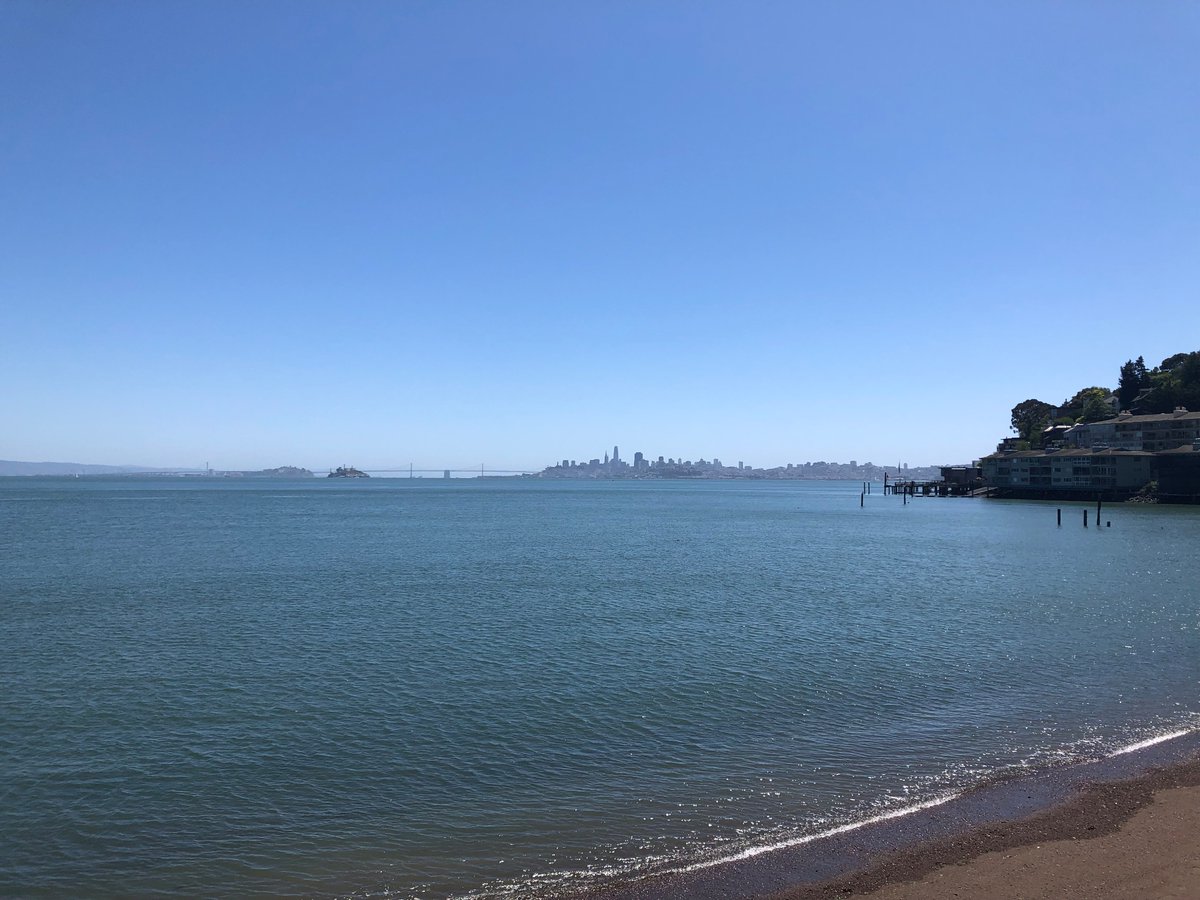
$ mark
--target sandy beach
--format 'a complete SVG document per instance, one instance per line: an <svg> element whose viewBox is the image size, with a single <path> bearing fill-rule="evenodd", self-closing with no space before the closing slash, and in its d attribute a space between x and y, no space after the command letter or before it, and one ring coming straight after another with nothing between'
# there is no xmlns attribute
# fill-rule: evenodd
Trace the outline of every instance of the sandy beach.
<svg viewBox="0 0 1200 900"><path fill-rule="evenodd" d="M877 863L863 873L775 895L788 900L853 896L884 900L944 900L952 898L1008 898L1026 900L1045 898L1086 897L1119 900L1138 898L1200 898L1200 764L1199 760L1154 771L1132 780L1092 785L1077 799L1021 822L994 824L958 837L925 844Z"/></svg>
<svg viewBox="0 0 1200 900"><path fill-rule="evenodd" d="M846 897L869 897L875 900L1035 900L1039 898L1200 898L1200 732L1191 731L1097 760L1046 769L1033 774L995 781L951 800L902 816L890 817L710 867L651 878L593 894L603 900L707 900L734 898L770 898L774 900L829 900Z"/></svg>

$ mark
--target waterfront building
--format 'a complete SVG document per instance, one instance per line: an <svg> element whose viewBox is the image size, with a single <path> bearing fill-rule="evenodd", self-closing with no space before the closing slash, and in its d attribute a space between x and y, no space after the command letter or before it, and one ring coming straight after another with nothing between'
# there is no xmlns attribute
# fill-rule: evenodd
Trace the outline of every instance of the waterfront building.
<svg viewBox="0 0 1200 900"><path fill-rule="evenodd" d="M984 484L990 488L1053 492L1134 492L1151 481L1155 470L1155 454L1139 450L1097 450L1076 448L1060 450L997 452L981 459L981 466Z"/></svg>
<svg viewBox="0 0 1200 900"><path fill-rule="evenodd" d="M981 468L976 465L953 465L939 467L942 481L951 486L965 492L978 487L982 485L983 473Z"/></svg>
<svg viewBox="0 0 1200 900"><path fill-rule="evenodd" d="M1200 412L1190 412L1184 407L1177 407L1172 413L1141 415L1124 412L1115 417L1095 422L1078 424L1067 430L1063 437L1064 443L1077 448L1102 448L1159 452L1188 446L1200 436Z"/></svg>
<svg viewBox="0 0 1200 900"><path fill-rule="evenodd" d="M1156 454L1158 489L1158 495L1181 502L1200 502L1200 438L1196 438L1190 447L1184 446Z"/></svg>

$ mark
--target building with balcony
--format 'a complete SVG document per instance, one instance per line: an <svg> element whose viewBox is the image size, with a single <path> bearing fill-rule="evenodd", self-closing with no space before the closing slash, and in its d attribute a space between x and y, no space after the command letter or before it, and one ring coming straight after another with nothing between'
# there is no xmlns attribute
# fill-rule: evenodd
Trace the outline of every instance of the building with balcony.
<svg viewBox="0 0 1200 900"><path fill-rule="evenodd" d="M996 452L980 460L984 485L1005 492L1033 495L1040 493L1061 495L1106 493L1112 495L1134 493L1154 478L1156 453L1138 450L1126 450L1066 448L1061 450Z"/></svg>
<svg viewBox="0 0 1200 900"><path fill-rule="evenodd" d="M1183 407L1177 407L1173 413L1137 415L1125 412L1113 418L1074 426L1062 435L1063 443L1074 448L1091 449L1095 448L1157 452L1186 447L1200 437L1200 412L1191 412Z"/></svg>

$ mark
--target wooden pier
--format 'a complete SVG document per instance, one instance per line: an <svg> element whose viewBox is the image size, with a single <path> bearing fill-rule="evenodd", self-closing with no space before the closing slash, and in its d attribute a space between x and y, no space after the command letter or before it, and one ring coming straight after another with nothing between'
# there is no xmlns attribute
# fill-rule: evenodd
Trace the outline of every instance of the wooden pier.
<svg viewBox="0 0 1200 900"><path fill-rule="evenodd" d="M889 473L884 474L884 494L901 495L905 497L969 497L990 496L990 490L984 486L981 469L977 466L954 465L956 466L941 466L941 479L920 481L911 479L893 478L889 479Z"/></svg>
<svg viewBox="0 0 1200 900"><path fill-rule="evenodd" d="M908 497L960 497L983 496L988 489L969 484L958 484L939 480L933 481L900 480L892 482L884 482L884 495L902 495Z"/></svg>

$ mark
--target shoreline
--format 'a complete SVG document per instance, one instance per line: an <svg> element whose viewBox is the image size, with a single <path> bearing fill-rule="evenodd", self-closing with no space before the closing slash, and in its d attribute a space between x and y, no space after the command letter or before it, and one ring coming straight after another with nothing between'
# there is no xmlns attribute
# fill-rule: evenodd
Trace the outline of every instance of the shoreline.
<svg viewBox="0 0 1200 900"><path fill-rule="evenodd" d="M684 898L771 898L775 900L811 900L851 896L878 896L880 900L899 900L943 896L1047 896L1036 891L1024 894L1009 884L1010 870L1018 869L1035 887L1056 880L1083 885L1099 864L1093 857L1144 859L1121 829L1154 807L1156 798L1173 791L1173 806L1200 810L1200 729L1191 729L1134 745L1097 760L1074 763L984 784L959 795L920 805L905 813L887 815L773 849L769 848L694 869L652 875L635 882L584 892L596 900L680 900ZM1179 826L1155 837L1157 849L1165 840L1200 850L1200 831ZM1115 845L1075 854L1086 861L1071 863L1062 853L1101 838ZM1183 875L1193 874L1200 852L1193 853ZM1039 860L1025 858L1035 850Z"/></svg>

